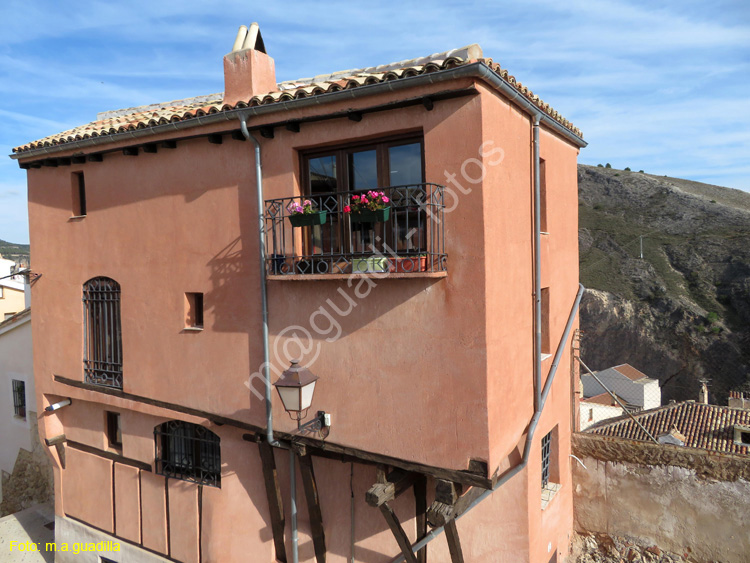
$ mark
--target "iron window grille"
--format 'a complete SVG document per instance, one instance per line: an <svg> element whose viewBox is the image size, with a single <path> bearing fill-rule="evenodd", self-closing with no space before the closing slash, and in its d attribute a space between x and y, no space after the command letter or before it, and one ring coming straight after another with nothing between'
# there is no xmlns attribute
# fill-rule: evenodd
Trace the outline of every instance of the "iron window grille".
<svg viewBox="0 0 750 563"><path fill-rule="evenodd" d="M220 438L210 430L202 426L182 421L168 421L154 428L155 444L156 472L164 476L211 486L220 487L221 460L220 449Z"/></svg>
<svg viewBox="0 0 750 563"><path fill-rule="evenodd" d="M120 285L114 280L104 277L97 277L85 283L83 289L84 317L84 369L86 382L104 386L123 389L122 367L122 346L120 300Z"/></svg>
<svg viewBox="0 0 750 563"><path fill-rule="evenodd" d="M14 412L15 416L25 419L26 417L26 406L25 385L25 381L12 380L12 387L14 407Z"/></svg>
<svg viewBox="0 0 750 563"><path fill-rule="evenodd" d="M271 275L346 274L366 271L360 264L375 265L376 271L400 273L441 272L447 271L447 256L445 248L444 203L444 187L436 184L423 183L410 185L376 188L389 198L390 216L385 222L356 223L351 215L345 212L345 207L351 204L351 196L360 192L347 191L288 197L266 200L264 217L266 232L267 273ZM316 211L326 212L324 224L294 230L288 219L290 203L299 203L308 199Z"/></svg>
<svg viewBox="0 0 750 563"><path fill-rule="evenodd" d="M549 483L550 473L551 441L552 439L552 431L542 438L542 487L543 489L547 487Z"/></svg>

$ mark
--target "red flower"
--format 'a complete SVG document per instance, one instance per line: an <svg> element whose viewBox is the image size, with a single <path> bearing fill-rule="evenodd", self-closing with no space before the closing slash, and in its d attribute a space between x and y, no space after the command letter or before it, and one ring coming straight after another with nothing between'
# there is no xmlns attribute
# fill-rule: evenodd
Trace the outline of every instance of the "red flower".
<svg viewBox="0 0 750 563"><path fill-rule="evenodd" d="M351 211L351 207L349 205L345 205L343 209L345 213L350 213Z"/></svg>

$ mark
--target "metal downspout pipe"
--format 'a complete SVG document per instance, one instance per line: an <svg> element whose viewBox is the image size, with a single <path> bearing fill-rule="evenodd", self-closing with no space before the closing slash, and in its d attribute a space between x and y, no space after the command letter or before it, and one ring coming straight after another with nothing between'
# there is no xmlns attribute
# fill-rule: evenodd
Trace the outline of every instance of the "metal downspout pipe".
<svg viewBox="0 0 750 563"><path fill-rule="evenodd" d="M254 144L256 174L258 215L259 245L259 265L262 318L263 359L262 372L265 382L266 424L266 438L268 443L275 447L285 447L280 442L276 441L273 435L273 416L270 374L270 364L267 291L265 240L265 228L263 211L264 201L262 178L261 149L259 141L249 132L245 118L240 118L240 126L243 136ZM296 493L296 461L294 452L289 448L290 470L290 490L291 504L290 513L292 541L292 563L298 563L298 543Z"/></svg>
<svg viewBox="0 0 750 563"><path fill-rule="evenodd" d="M535 113L532 115L533 145L534 191L534 284L535 331L534 348L534 382L535 396L534 407L537 412L541 410L540 405L542 389L541 380L541 326L542 322L541 299L541 258L540 254L541 240L540 163L539 132L540 114Z"/></svg>
<svg viewBox="0 0 750 563"><path fill-rule="evenodd" d="M262 320L263 362L261 370L265 381L266 427L266 438L269 444L277 447L281 445L274 439L273 432L272 399L269 367L270 365L267 289L265 244L265 229L263 209L264 203L262 176L261 151L259 142L249 131L245 119L240 119L240 125L243 136L254 143L256 178L256 190L258 210L259 252L259 265Z"/></svg>
<svg viewBox="0 0 750 563"><path fill-rule="evenodd" d="M536 428L549 393L563 352L579 308L580 302L585 289L583 285L579 283L579 289L569 315L564 332L558 345L552 365L539 401L539 409L535 411L529 425L525 442L523 458L519 464L508 470L499 477L492 489L487 490L472 503L463 513L456 517L456 521L461 518L503 485L510 479L526 467L529 457ZM444 527L435 528L421 540L412 546L412 551L416 553L444 531ZM401 554L390 560L390 563L401 563L405 561L404 556Z"/></svg>

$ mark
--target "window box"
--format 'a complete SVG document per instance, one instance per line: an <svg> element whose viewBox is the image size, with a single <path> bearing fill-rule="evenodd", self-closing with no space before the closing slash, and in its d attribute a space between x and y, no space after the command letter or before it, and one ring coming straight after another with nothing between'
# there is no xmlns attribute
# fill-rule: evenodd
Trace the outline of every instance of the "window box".
<svg viewBox="0 0 750 563"><path fill-rule="evenodd" d="M400 273L423 272L427 271L427 257L423 255L422 256L404 257L397 257L392 261L390 269L391 272Z"/></svg>
<svg viewBox="0 0 750 563"><path fill-rule="evenodd" d="M318 212L307 214L299 213L301 214L293 214L288 216L289 221L293 227L297 227L321 225L326 224L327 215L327 211L318 211Z"/></svg>
<svg viewBox="0 0 750 563"><path fill-rule="evenodd" d="M352 223L368 223L385 222L389 220L391 207L385 207L387 208L376 210L363 210L358 213L352 212L350 215Z"/></svg>
<svg viewBox="0 0 750 563"><path fill-rule="evenodd" d="M383 273L389 271L389 262L387 258L377 257L369 257L365 258L356 258L352 259L352 273Z"/></svg>

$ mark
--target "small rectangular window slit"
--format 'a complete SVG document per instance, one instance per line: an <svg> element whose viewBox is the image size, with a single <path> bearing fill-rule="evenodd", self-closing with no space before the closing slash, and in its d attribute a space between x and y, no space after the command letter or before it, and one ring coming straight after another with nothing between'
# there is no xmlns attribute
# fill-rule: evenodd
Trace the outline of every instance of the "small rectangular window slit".
<svg viewBox="0 0 750 563"><path fill-rule="evenodd" d="M110 449L122 449L122 435L120 415L119 413L109 411L105 411L108 445Z"/></svg>
<svg viewBox="0 0 750 563"><path fill-rule="evenodd" d="M203 311L203 293L192 292L192 293L185 293L185 328L189 328L202 329L204 324Z"/></svg>
<svg viewBox="0 0 750 563"><path fill-rule="evenodd" d="M72 212L74 217L81 217L86 216L87 212L86 207L86 199L84 173L82 172L72 172Z"/></svg>

